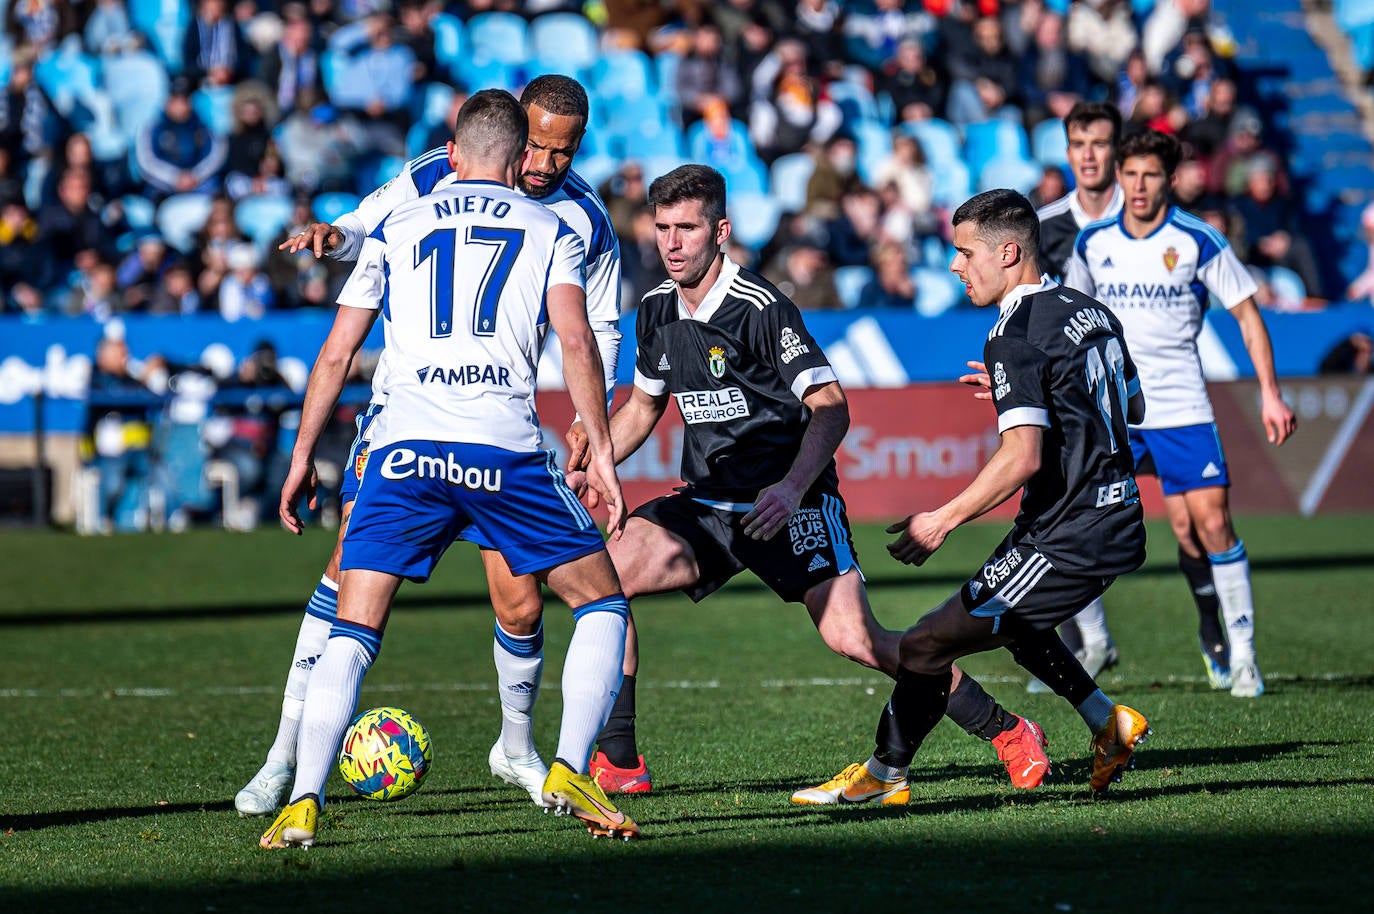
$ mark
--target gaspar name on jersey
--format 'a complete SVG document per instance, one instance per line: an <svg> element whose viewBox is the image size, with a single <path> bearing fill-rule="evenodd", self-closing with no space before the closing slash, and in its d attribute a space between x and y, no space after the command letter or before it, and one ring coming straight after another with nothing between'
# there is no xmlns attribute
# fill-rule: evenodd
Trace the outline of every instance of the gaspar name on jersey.
<svg viewBox="0 0 1374 914"><path fill-rule="evenodd" d="M500 492L502 487L502 470L498 468L462 467L451 452L442 457L419 455L409 448L399 447L386 454L380 470L382 477L393 480L401 480L412 478L442 480L451 485L475 491Z"/></svg>
<svg viewBox="0 0 1374 914"><path fill-rule="evenodd" d="M684 391L675 394L684 423L692 424L723 422L750 416L749 406L741 389L733 387L716 390Z"/></svg>
<svg viewBox="0 0 1374 914"><path fill-rule="evenodd" d="M1084 308L1073 314L1063 328L1064 333L1076 346L1080 344L1083 338L1095 328L1113 332L1108 316L1100 309L1094 308Z"/></svg>

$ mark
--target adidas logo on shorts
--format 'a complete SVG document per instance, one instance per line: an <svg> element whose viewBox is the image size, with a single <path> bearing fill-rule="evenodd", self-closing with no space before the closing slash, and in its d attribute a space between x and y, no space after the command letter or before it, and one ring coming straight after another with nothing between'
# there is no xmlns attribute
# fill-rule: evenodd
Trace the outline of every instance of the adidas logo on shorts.
<svg viewBox="0 0 1374 914"><path fill-rule="evenodd" d="M816 554L813 558L808 567L808 572L814 572L818 570L830 567L830 563L820 554Z"/></svg>
<svg viewBox="0 0 1374 914"><path fill-rule="evenodd" d="M1214 463L1209 461L1203 469L1201 475L1202 478L1206 479L1215 478L1220 475L1220 471Z"/></svg>

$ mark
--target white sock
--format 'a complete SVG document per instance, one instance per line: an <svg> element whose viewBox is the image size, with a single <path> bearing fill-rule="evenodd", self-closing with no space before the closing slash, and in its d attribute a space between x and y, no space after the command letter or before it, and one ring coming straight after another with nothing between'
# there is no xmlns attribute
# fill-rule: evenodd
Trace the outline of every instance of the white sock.
<svg viewBox="0 0 1374 914"><path fill-rule="evenodd" d="M890 781L901 779L907 776L908 769L889 766L877 760L874 755L864 764L870 774L881 780Z"/></svg>
<svg viewBox="0 0 1374 914"><path fill-rule="evenodd" d="M1086 605L1074 618L1080 630L1085 647L1090 646L1104 647L1110 642L1110 635L1107 627L1103 599L1099 596Z"/></svg>
<svg viewBox="0 0 1374 914"><path fill-rule="evenodd" d="M1208 555L1212 570L1213 580L1221 607L1229 644L1230 662L1233 668L1239 663L1254 662L1254 610L1248 558L1243 542L1237 541L1236 546L1221 555Z"/></svg>
<svg viewBox="0 0 1374 914"><path fill-rule="evenodd" d="M1078 705L1076 709L1094 736L1104 728L1111 721L1113 704L1111 700L1099 689Z"/></svg>
<svg viewBox="0 0 1374 914"><path fill-rule="evenodd" d="M267 756L268 763L282 764L290 768L294 768L297 739L306 690L311 671L325 647L333 620L337 613L337 583L323 576L313 595L299 630L285 687L278 730Z"/></svg>
<svg viewBox="0 0 1374 914"><path fill-rule="evenodd" d="M623 595L617 594L574 610L576 624L568 649L562 676L563 712L556 756L582 775L587 772L593 743L608 717L621 684L628 606Z"/></svg>
<svg viewBox="0 0 1374 914"><path fill-rule="evenodd" d="M296 776L291 795L291 803L313 793L323 802L325 783L335 763L344 734L356 711L358 695L364 675L374 660L380 644L380 633L360 626L336 621L325 650L316 664L308 685L298 743Z"/></svg>
<svg viewBox="0 0 1374 914"><path fill-rule="evenodd" d="M498 676L498 687L502 711L502 728L501 735L503 750L508 757L520 759L536 752L532 732L532 713L538 694L542 674L543 656L543 625L531 636L515 636L503 630L498 622L495 627L493 655Z"/></svg>

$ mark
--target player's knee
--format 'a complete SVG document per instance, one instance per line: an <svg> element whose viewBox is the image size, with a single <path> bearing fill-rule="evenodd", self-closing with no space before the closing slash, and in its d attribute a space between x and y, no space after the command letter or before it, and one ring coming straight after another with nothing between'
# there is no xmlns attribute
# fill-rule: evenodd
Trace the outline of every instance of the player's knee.
<svg viewBox="0 0 1374 914"><path fill-rule="evenodd" d="M1225 511L1216 511L1198 518L1196 524L1197 536L1208 553L1218 554L1235 546L1236 538L1229 519Z"/></svg>
<svg viewBox="0 0 1374 914"><path fill-rule="evenodd" d="M941 660L945 652L943 644L933 628L917 625L903 634L899 643L899 654L901 666L914 672L926 674L933 674L939 671L942 665L947 667L948 663Z"/></svg>

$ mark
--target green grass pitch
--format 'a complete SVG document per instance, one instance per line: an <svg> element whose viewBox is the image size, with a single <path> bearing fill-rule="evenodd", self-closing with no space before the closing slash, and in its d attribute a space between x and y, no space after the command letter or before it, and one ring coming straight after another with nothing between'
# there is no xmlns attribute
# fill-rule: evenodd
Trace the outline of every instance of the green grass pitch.
<svg viewBox="0 0 1374 914"><path fill-rule="evenodd" d="M1013 791L989 746L942 722L915 760L912 802L904 808L794 808L788 795L866 757L887 686L882 677L829 654L799 607L783 605L747 575L698 607L676 594L638 602L643 658L639 699L641 745L655 774L655 793L623 803L645 829L639 843L594 841L571 820L539 814L523 793L489 776L484 760L500 724L491 658L491 618L474 550L456 547L430 585L403 588L380 658L365 682L361 705L399 704L429 727L436 764L420 792L390 805L348 798L334 776L318 845L307 851L261 851L255 843L268 821L238 818L230 802L270 744L296 626L333 536L315 529L298 541L278 532L80 539L58 534L1 533L0 682L0 911L506 910L626 914L633 911L862 911L1227 912L1359 910L1374 893L1374 517L1241 518L1257 592L1259 654L1270 692L1254 702L1208 691L1196 645L1195 618L1166 527L1151 525L1151 561L1110 590L1107 609L1123 662L1102 678L1108 694L1147 713L1156 734L1106 801L1088 797L1087 732L1071 708L1053 696L1026 695L1023 675L1003 652L972 658L965 664L1010 708L1044 724L1057 776L1036 792ZM878 618L902 628L951 591L1003 534L1000 524L961 530L927 567L912 571L887 559L881 529L856 530ZM547 757L556 743L561 659L571 625L566 609L552 601L537 738Z"/></svg>

